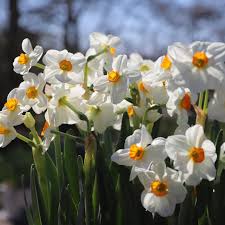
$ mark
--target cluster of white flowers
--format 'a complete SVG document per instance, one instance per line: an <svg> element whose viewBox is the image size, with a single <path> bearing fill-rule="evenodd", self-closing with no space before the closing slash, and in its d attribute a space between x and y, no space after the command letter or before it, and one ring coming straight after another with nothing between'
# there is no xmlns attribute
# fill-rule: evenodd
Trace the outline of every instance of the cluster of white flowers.
<svg viewBox="0 0 225 225"><path fill-rule="evenodd" d="M128 112L130 123L134 130L133 134L126 139L124 149L117 150L112 156L112 161L124 166L132 166L130 178L132 180L137 176L145 188L140 199L145 209L163 216L170 216L174 211L175 205L182 202L186 195L185 185L197 186L203 178L212 181L217 173L214 164L217 158L214 144L204 136L204 126L198 124L190 127L188 122L192 108L200 114L203 103L203 91L204 93L204 111L208 113L209 119L225 122L225 98L223 94L225 86L225 43L195 42L189 45L180 43L175 43L168 47L167 53L155 61L143 59L139 54L134 53L129 56L117 54L120 41L119 37L93 32L90 36L90 46L85 55L79 52L74 54L64 50L48 50L42 59L43 65L39 61L43 54L43 47L37 46L33 49L29 39L25 39L22 43L23 53L16 57L13 64L15 72L22 75L23 82L9 93L7 100L0 114L0 147L4 147L17 137L25 141L28 140L17 132L14 127L23 123L28 127L25 113L32 109L36 114L45 113L46 121L39 142L43 145L43 149L47 150L55 135L50 130L65 124L75 125L85 132L96 132L102 134L109 126L120 131L123 113ZM151 136L151 131L155 122L165 115L176 116L178 125L173 136L166 138L159 137L153 140ZM37 67L42 72L37 75L31 72L32 67ZM170 158L172 168L166 167L165 159ZM208 103L208 92L213 93ZM164 109L159 112L157 108Z"/></svg>

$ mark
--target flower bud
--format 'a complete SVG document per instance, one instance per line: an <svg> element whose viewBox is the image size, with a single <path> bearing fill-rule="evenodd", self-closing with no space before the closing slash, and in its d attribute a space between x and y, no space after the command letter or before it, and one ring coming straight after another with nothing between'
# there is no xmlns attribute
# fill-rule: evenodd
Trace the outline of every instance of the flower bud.
<svg viewBox="0 0 225 225"><path fill-rule="evenodd" d="M25 117L24 115L24 120L23 121L25 126L30 129L34 127L35 125L35 120L31 113L30 112L26 112Z"/></svg>

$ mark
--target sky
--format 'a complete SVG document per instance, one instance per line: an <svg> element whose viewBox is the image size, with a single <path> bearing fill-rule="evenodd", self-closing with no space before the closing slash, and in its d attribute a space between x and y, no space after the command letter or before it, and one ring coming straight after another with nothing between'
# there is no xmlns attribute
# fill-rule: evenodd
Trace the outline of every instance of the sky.
<svg viewBox="0 0 225 225"><path fill-rule="evenodd" d="M110 0L111 1L96 0L85 6L85 7L78 19L79 44L82 50L88 49L88 37L91 32L97 31L106 33L110 33L120 36L122 40L122 44L121 51L128 53L135 52L139 52L144 55L149 57L164 53L168 45L178 41L189 43L195 40L220 41L225 41L225 16L223 11L225 7L225 0L167 0ZM29 13L37 8L45 9L50 0L20 0L19 8L21 14L19 22L21 26L33 32L42 33L40 42L44 47L61 49L65 46L63 46L65 16L65 5L60 3L57 7L53 5L49 9L52 13L52 18L48 19ZM203 14L203 18L195 21L193 9L197 4L199 6L195 9L210 7L208 8L215 9L217 14L212 19ZM7 4L8 0L0 0L0 28L7 27ZM82 0L79 0L74 2L82 5ZM160 8L159 7L153 3L158 1Z"/></svg>

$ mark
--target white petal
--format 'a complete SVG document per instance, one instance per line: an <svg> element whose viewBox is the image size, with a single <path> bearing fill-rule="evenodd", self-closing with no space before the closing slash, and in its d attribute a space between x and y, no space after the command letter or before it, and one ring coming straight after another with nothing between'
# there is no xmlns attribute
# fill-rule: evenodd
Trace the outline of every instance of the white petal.
<svg viewBox="0 0 225 225"><path fill-rule="evenodd" d="M150 134L148 132L145 126L143 125L142 124L141 131L141 145L142 147L146 147L147 145L151 144L152 140L152 138Z"/></svg>
<svg viewBox="0 0 225 225"><path fill-rule="evenodd" d="M30 54L33 50L30 40L27 38L23 40L22 45L22 49L26 54Z"/></svg>
<svg viewBox="0 0 225 225"><path fill-rule="evenodd" d="M187 130L185 134L187 139L188 144L191 146L197 147L201 147L202 142L206 139L205 138L203 127L200 125L195 125L193 126L188 129Z"/></svg>
<svg viewBox="0 0 225 225"><path fill-rule="evenodd" d="M134 162L129 156L129 149L121 149L119 150L112 154L114 155L111 156L111 160L116 163L120 165L131 166L135 163Z"/></svg>

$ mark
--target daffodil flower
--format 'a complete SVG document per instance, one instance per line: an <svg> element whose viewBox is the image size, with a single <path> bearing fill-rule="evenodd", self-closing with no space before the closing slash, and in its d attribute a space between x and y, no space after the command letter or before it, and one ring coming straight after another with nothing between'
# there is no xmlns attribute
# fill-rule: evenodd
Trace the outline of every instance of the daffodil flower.
<svg viewBox="0 0 225 225"><path fill-rule="evenodd" d="M142 126L142 128L134 131L134 133L130 136L126 138L124 149L120 149L117 151L112 155L111 160L120 165L129 166L133 167L132 168L130 178L131 180L135 178L137 174L135 170L136 167L141 168L145 168L145 169L149 168L149 167L152 162L156 162L163 161L167 156L165 150L165 139L160 137L153 140L151 136L148 132L145 126Z"/></svg>
<svg viewBox="0 0 225 225"><path fill-rule="evenodd" d="M154 215L156 213L163 217L167 217L172 215L174 213L176 204L183 202L186 196L187 192L181 181L180 177L177 171L170 168L166 167L165 163L152 164L150 171L144 171L140 173L139 178L145 189L141 195L141 201L144 208L149 211Z"/></svg>
<svg viewBox="0 0 225 225"><path fill-rule="evenodd" d="M143 59L142 56L137 53L132 53L129 58L128 61L128 68L131 70L135 70L139 72L140 74L144 76L150 72L152 72L154 68L154 62L151 60Z"/></svg>
<svg viewBox="0 0 225 225"><path fill-rule="evenodd" d="M82 99L81 97L84 93L85 92L83 88L79 85L72 87L62 84L58 85L56 85L52 86L52 95L51 95L47 105L47 110L45 114L45 118L51 127L58 127L63 124L75 124L82 123L79 118L77 114L68 107L64 102L64 100L68 101L71 104L76 108L79 108L82 103Z"/></svg>
<svg viewBox="0 0 225 225"><path fill-rule="evenodd" d="M225 100L224 91L224 87L219 88L214 94L212 99L210 101L208 105L208 115L209 119L213 120L217 120L221 122L225 122Z"/></svg>
<svg viewBox="0 0 225 225"><path fill-rule="evenodd" d="M83 71L86 60L84 55L80 53L77 53L73 54L69 52L66 50L59 51L55 50L48 50L46 54L44 55L43 59L43 63L46 65L44 70L45 80L49 83L53 84L57 84L61 82L64 83L71 83L76 84L76 83L80 84L83 83Z"/></svg>
<svg viewBox="0 0 225 225"><path fill-rule="evenodd" d="M33 109L35 113L39 114L46 110L47 104L47 98L44 94L43 91L45 84L45 82L43 78L43 74L41 72L38 76L33 73L29 73L23 76L24 81L21 83L17 90L17 96L20 103L29 110L31 108Z"/></svg>
<svg viewBox="0 0 225 225"><path fill-rule="evenodd" d="M110 60L110 58L114 57L116 54L116 48L120 43L120 38L116 36L111 35L107 35L97 32L93 32L89 37L90 43L90 47L95 49L97 53L102 52L104 53L102 54L101 55L100 53L99 58L104 58L106 62Z"/></svg>
<svg viewBox="0 0 225 225"><path fill-rule="evenodd" d="M30 40L27 38L23 40L22 45L22 49L24 53L21 53L20 56L16 57L13 63L14 69L15 72L22 75L27 74L32 66L35 66L41 57L43 53L43 48L40 46L36 46L33 50Z"/></svg>
<svg viewBox="0 0 225 225"><path fill-rule="evenodd" d="M174 162L174 167L182 172L187 185L193 185L195 186L199 184L202 179L206 179L211 181L215 178L216 174L216 170L214 164L217 157L214 144L208 139L205 137L203 127L200 125L195 125L187 129L185 135L174 135L167 138L166 145L166 151L168 155Z"/></svg>
<svg viewBox="0 0 225 225"><path fill-rule="evenodd" d="M107 73L107 75L103 75L96 79L94 83L93 82L94 89L95 91L109 93L111 97L112 104L116 104L122 101L127 94L128 90L129 79L136 76L138 74L134 73L130 73L127 68L127 56L125 55L120 55L115 58L114 59L112 65L112 70Z"/></svg>
<svg viewBox="0 0 225 225"><path fill-rule="evenodd" d="M0 114L0 147L2 148L6 146L13 140L16 138L16 134L17 134L15 129L14 126L18 124L13 124L13 122L8 119L8 116L6 112L5 111L1 111Z"/></svg>
<svg viewBox="0 0 225 225"><path fill-rule="evenodd" d="M171 117L175 114L177 114L177 121L178 127L175 132L175 134L184 134L187 128L189 127L188 122L188 115L191 110L192 106L196 103L197 99L197 95L191 92L188 88L179 87L172 92L168 92L169 94L169 99L166 105L167 111L168 113Z"/></svg>
<svg viewBox="0 0 225 225"><path fill-rule="evenodd" d="M8 118L11 122L12 120L14 125L19 125L23 123L23 112L24 112L28 111L30 107L28 106L24 106L20 101L17 94L18 90L19 89L15 88L8 94L7 100L4 105L3 109L2 109L8 117Z"/></svg>
<svg viewBox="0 0 225 225"><path fill-rule="evenodd" d="M176 43L171 46L169 46L168 50L169 54L172 59L174 65L175 65L179 72L175 77L174 75L174 81L179 83L183 82L183 85L189 89L196 94L208 89L212 89L215 90L224 80L225 64L224 66L225 56L225 44L220 42L202 42L198 41L188 45L189 46L180 43Z"/></svg>

